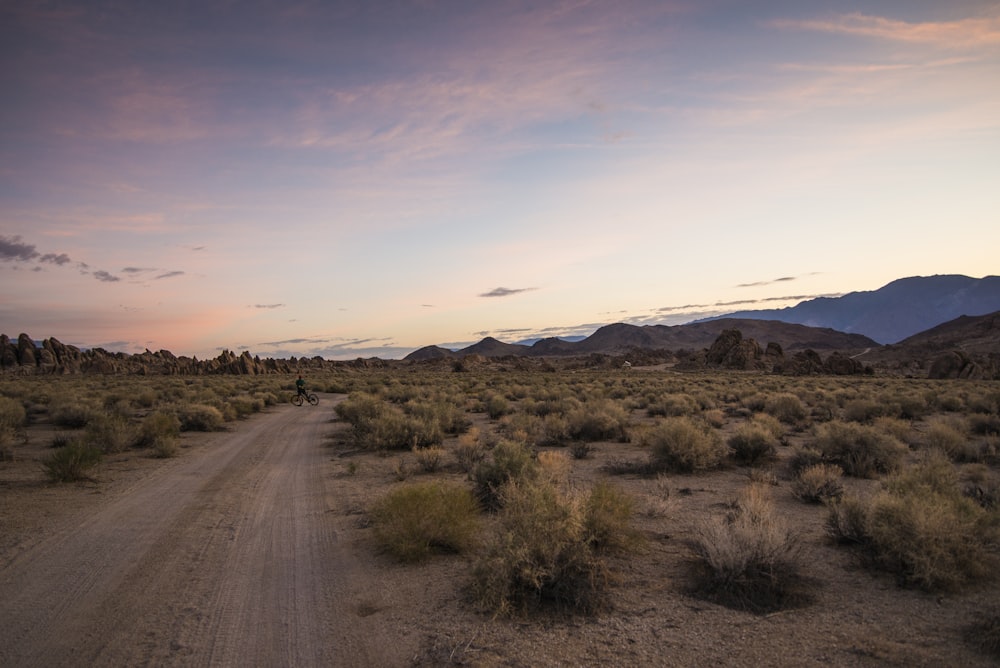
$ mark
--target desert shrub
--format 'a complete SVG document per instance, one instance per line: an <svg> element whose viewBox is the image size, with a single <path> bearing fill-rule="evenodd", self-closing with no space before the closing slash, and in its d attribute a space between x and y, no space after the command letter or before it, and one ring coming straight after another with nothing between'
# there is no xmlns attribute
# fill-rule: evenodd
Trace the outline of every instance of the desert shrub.
<svg viewBox="0 0 1000 668"><path fill-rule="evenodd" d="M959 394L948 392L939 394L934 399L934 403L939 410L950 412L961 412L964 408L964 400Z"/></svg>
<svg viewBox="0 0 1000 668"><path fill-rule="evenodd" d="M591 490L584 503L584 523L585 539L596 552L632 552L641 542L641 534L633 528L631 523L635 505L633 499L615 486L606 482L598 482Z"/></svg>
<svg viewBox="0 0 1000 668"><path fill-rule="evenodd" d="M876 430L891 435L900 441L909 445L915 445L916 432L912 423L906 420L898 418L884 416L873 419L872 425Z"/></svg>
<svg viewBox="0 0 1000 668"><path fill-rule="evenodd" d="M136 406L143 408L151 408L156 404L158 397L158 393L153 388L147 388L136 391L132 396L132 400Z"/></svg>
<svg viewBox="0 0 1000 668"><path fill-rule="evenodd" d="M781 440L784 436L786 427L780 421L771 414L758 412L751 415L750 423L769 431L774 438Z"/></svg>
<svg viewBox="0 0 1000 668"><path fill-rule="evenodd" d="M87 425L83 435L83 440L88 444L98 448L105 453L114 453L121 452L128 448L135 441L135 433L129 421L119 414L104 413L94 415Z"/></svg>
<svg viewBox="0 0 1000 668"><path fill-rule="evenodd" d="M476 497L486 510L497 510L503 503L503 488L512 481L532 480L537 477L537 465L527 447L522 443L504 440L499 443L492 449L490 457L480 462L473 471L474 493Z"/></svg>
<svg viewBox="0 0 1000 668"><path fill-rule="evenodd" d="M981 453L977 443L968 438L964 430L953 421L937 419L931 421L924 435L924 442L927 447L939 449L955 462L976 462L981 460Z"/></svg>
<svg viewBox="0 0 1000 668"><path fill-rule="evenodd" d="M453 451L454 456L461 469L467 473L472 471L478 463L484 459L487 453L487 450L480 440L480 431L476 428L474 428L458 437L458 442Z"/></svg>
<svg viewBox="0 0 1000 668"><path fill-rule="evenodd" d="M918 419L926 415L929 409L926 399L920 395L912 394L897 396L893 402L894 411L899 418L906 420L913 420Z"/></svg>
<svg viewBox="0 0 1000 668"><path fill-rule="evenodd" d="M593 446L586 442L576 442L570 445L570 452L574 459L585 459L589 457L593 450Z"/></svg>
<svg viewBox="0 0 1000 668"><path fill-rule="evenodd" d="M595 551L588 538L580 503L561 494L553 484L542 481L506 484L503 494L503 508L499 516L499 525L486 550L474 565L471 590L474 597L482 606L498 615L521 614L544 607L579 613L593 613L605 607L607 587L612 577L606 563Z"/></svg>
<svg viewBox="0 0 1000 668"><path fill-rule="evenodd" d="M775 417L782 422L788 424L794 424L800 422L806 418L808 414L805 407L800 399L797 395L789 393L778 393L767 397L763 407L763 411Z"/></svg>
<svg viewBox="0 0 1000 668"><path fill-rule="evenodd" d="M540 427L540 432L535 437L535 442L540 445L564 445L572 440L570 433L570 423L565 415L556 413L550 413L541 418Z"/></svg>
<svg viewBox="0 0 1000 668"><path fill-rule="evenodd" d="M429 447L415 447L413 450L418 466L425 472L430 473L437 471L440 466L445 450L441 447L437 446L431 446Z"/></svg>
<svg viewBox="0 0 1000 668"><path fill-rule="evenodd" d="M666 418L642 435L650 449L650 465L653 470L685 473L716 468L721 464L727 453L727 446L715 431L697 424L687 417Z"/></svg>
<svg viewBox="0 0 1000 668"><path fill-rule="evenodd" d="M749 485L725 518L714 518L699 528L693 548L699 561L695 574L693 590L699 595L729 607L761 613L803 605L811 600L800 571L798 539L776 513L764 486Z"/></svg>
<svg viewBox="0 0 1000 668"><path fill-rule="evenodd" d="M698 404L694 398L688 394L678 393L670 393L662 396L647 405L646 409L647 413L650 417L659 417L657 416L669 417L688 416L696 414L700 409Z"/></svg>
<svg viewBox="0 0 1000 668"><path fill-rule="evenodd" d="M970 429L973 434L983 436L991 435L994 436L1000 435L1000 415L993 415L975 414L970 417L969 422Z"/></svg>
<svg viewBox="0 0 1000 668"><path fill-rule="evenodd" d="M496 431L509 439L536 444L544 440L545 427L544 420L538 416L521 412L501 416L497 424Z"/></svg>
<svg viewBox="0 0 1000 668"><path fill-rule="evenodd" d="M56 482L70 482L87 479L89 470L98 464L102 458L102 453L101 449L80 440L75 440L69 444L55 450L49 455L42 459L43 470L50 479Z"/></svg>
<svg viewBox="0 0 1000 668"><path fill-rule="evenodd" d="M844 407L844 419L851 422L870 423L876 418L885 414L884 406L880 403L869 399L855 399L847 403Z"/></svg>
<svg viewBox="0 0 1000 668"><path fill-rule="evenodd" d="M908 449L894 437L870 426L834 421L819 426L811 446L821 453L825 461L840 465L846 474L863 478L869 478L894 471L899 468Z"/></svg>
<svg viewBox="0 0 1000 668"><path fill-rule="evenodd" d="M604 401L592 401L583 406L568 413L566 417L568 435L573 439L588 441L625 441L628 422L628 413L619 403L609 400Z"/></svg>
<svg viewBox="0 0 1000 668"><path fill-rule="evenodd" d="M244 419L248 417L253 413L262 411L264 407L263 400L246 395L232 396L226 402L232 409L238 419Z"/></svg>
<svg viewBox="0 0 1000 668"><path fill-rule="evenodd" d="M738 426L728 440L728 444L731 454L735 460L742 464L753 466L773 458L776 452L777 440L771 433L763 427L752 423L746 423Z"/></svg>
<svg viewBox="0 0 1000 668"><path fill-rule="evenodd" d="M175 456L179 453L179 446L177 438L159 437L151 445L152 451L154 456L160 458L171 458Z"/></svg>
<svg viewBox="0 0 1000 668"><path fill-rule="evenodd" d="M995 510L1000 509L1000 474L990 474L988 473L981 476L972 477L966 481L962 491L963 495L973 500L982 507L988 510Z"/></svg>
<svg viewBox="0 0 1000 668"><path fill-rule="evenodd" d="M510 402L503 395L492 393L486 397L483 403L487 414L490 419L496 420L513 412L513 408Z"/></svg>
<svg viewBox="0 0 1000 668"><path fill-rule="evenodd" d="M847 496L835 501L829 505L829 512L826 522L826 529L829 536L838 544L851 545L867 545L869 541L867 523L868 507L865 501L855 496Z"/></svg>
<svg viewBox="0 0 1000 668"><path fill-rule="evenodd" d="M759 412L764 411L768 400L768 395L758 392L743 398L742 405L749 410L753 412Z"/></svg>
<svg viewBox="0 0 1000 668"><path fill-rule="evenodd" d="M27 413L22 402L13 398L0 396L0 428L6 427L15 432L23 428L27 420Z"/></svg>
<svg viewBox="0 0 1000 668"><path fill-rule="evenodd" d="M392 474L396 481L401 482L406 480L411 476L412 471L410 467L402 457L397 457L394 461L392 467Z"/></svg>
<svg viewBox="0 0 1000 668"><path fill-rule="evenodd" d="M175 414L162 411L156 411L144 417L140 425L136 445L148 447L155 446L159 441L175 439L180 435L181 425L179 418Z"/></svg>
<svg viewBox="0 0 1000 668"><path fill-rule="evenodd" d="M1000 609L994 609L983 612L977 620L967 626L964 633L966 641L987 655L1000 661Z"/></svg>
<svg viewBox="0 0 1000 668"><path fill-rule="evenodd" d="M399 561L410 562L422 561L435 552L464 552L474 545L479 529L479 509L469 489L456 484L436 481L409 485L392 491L375 504L371 512L375 541L381 549Z"/></svg>
<svg viewBox="0 0 1000 668"><path fill-rule="evenodd" d="M222 412L216 407L204 404L184 404L176 408L176 415L180 422L181 431L196 431L205 432L220 431L225 429L225 420Z"/></svg>
<svg viewBox="0 0 1000 668"><path fill-rule="evenodd" d="M660 518L668 515L673 506L673 499L671 494L669 478L665 475L659 474L648 483L649 490L645 495L645 503L642 511L645 516L652 518Z"/></svg>
<svg viewBox="0 0 1000 668"><path fill-rule="evenodd" d="M538 468L543 477L560 486L564 486L568 483L572 465L566 453L561 451L550 451L539 452L537 458Z"/></svg>
<svg viewBox="0 0 1000 668"><path fill-rule="evenodd" d="M350 394L347 398L336 405L334 409L339 418L350 424L357 430L363 431L366 422L373 420L382 414L386 407L384 402L376 396L368 393L359 392Z"/></svg>
<svg viewBox="0 0 1000 668"><path fill-rule="evenodd" d="M98 411L90 405L76 401L62 401L50 406L49 413L50 419L52 423L58 426L75 429L85 427L92 418Z"/></svg>
<svg viewBox="0 0 1000 668"><path fill-rule="evenodd" d="M436 423L442 432L448 434L460 434L467 430L471 424L462 407L454 403L443 400L433 401L419 401L411 400L404 405L404 410L407 415L417 418L426 423Z"/></svg>
<svg viewBox="0 0 1000 668"><path fill-rule="evenodd" d="M436 418L426 419L420 416L408 415L398 406L388 403L371 394L365 393L359 393L351 395L334 408L339 417L352 425L352 435L355 442L362 448L379 451L408 449L441 445L444 435L440 424Z"/></svg>
<svg viewBox="0 0 1000 668"><path fill-rule="evenodd" d="M940 452L931 451L917 464L888 480L885 489L866 503L855 501L848 529L837 529L840 535L849 535L866 550L872 565L895 575L901 584L929 591L953 591L972 584L988 581L994 577L998 563L993 547L999 536L995 517L959 492L954 467ZM832 517L827 526L848 524L836 503L833 508L838 517Z"/></svg>
<svg viewBox="0 0 1000 668"><path fill-rule="evenodd" d="M808 503L818 503L840 498L843 493L843 486L841 480L843 472L839 466L826 464L816 464L801 470L792 485L792 492L798 498Z"/></svg>

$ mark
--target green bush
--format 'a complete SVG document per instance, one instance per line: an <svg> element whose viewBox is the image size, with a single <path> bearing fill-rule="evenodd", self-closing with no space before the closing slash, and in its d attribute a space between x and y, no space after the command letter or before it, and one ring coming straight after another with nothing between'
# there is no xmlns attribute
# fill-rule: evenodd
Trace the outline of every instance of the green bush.
<svg viewBox="0 0 1000 668"><path fill-rule="evenodd" d="M650 448L650 466L655 471L687 473L719 467L727 453L727 446L715 431L697 424L687 417L666 418L643 434L643 438Z"/></svg>
<svg viewBox="0 0 1000 668"><path fill-rule="evenodd" d="M375 504L371 512L375 541L381 549L399 561L418 562L437 552L462 553L474 546L478 534L480 522L478 506L469 490L457 484L436 481L409 485L392 491Z"/></svg>
<svg viewBox="0 0 1000 668"><path fill-rule="evenodd" d="M50 479L57 482L71 482L89 478L87 472L99 463L102 458L102 449L77 440L57 449L42 460L43 469Z"/></svg>
<svg viewBox="0 0 1000 668"><path fill-rule="evenodd" d="M825 461L837 464L849 475L864 478L871 478L898 470L902 463L908 449L894 437L870 426L834 421L819 426L812 447L821 453Z"/></svg>
<svg viewBox="0 0 1000 668"><path fill-rule="evenodd" d="M798 539L777 515L763 485L750 485L734 504L729 514L723 519L715 518L699 528L693 548L699 561L694 578L694 593L728 607L760 613L800 606L812 600L801 574Z"/></svg>

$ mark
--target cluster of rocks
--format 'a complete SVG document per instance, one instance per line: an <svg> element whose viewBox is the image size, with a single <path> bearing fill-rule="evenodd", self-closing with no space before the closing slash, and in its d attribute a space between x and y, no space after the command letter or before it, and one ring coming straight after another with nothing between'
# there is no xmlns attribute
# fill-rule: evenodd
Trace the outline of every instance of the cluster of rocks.
<svg viewBox="0 0 1000 668"><path fill-rule="evenodd" d="M994 355L978 359L974 359L963 351L953 350L940 355L933 361L928 372L928 377L934 379L954 379L987 380L1000 379L1000 358Z"/></svg>
<svg viewBox="0 0 1000 668"><path fill-rule="evenodd" d="M858 375L873 372L859 361L837 352L831 353L825 360L814 350L808 349L797 352L790 357L786 357L780 344L771 341L763 348L754 338L744 338L739 329L727 329L722 332L708 349L688 356L681 364L681 368L712 368L767 372L791 375L827 374L832 375Z"/></svg>
<svg viewBox="0 0 1000 668"><path fill-rule="evenodd" d="M112 352L99 348L84 350L62 343L53 337L45 339L38 346L27 334L21 333L15 342L5 334L0 334L0 373L41 374L61 375L87 373L147 375L210 375L217 374L258 375L324 369L335 364L320 357L283 360L253 356L246 350L240 354L225 350L216 358L200 361L195 357L176 356L165 350L135 354ZM367 365L365 360L358 361Z"/></svg>

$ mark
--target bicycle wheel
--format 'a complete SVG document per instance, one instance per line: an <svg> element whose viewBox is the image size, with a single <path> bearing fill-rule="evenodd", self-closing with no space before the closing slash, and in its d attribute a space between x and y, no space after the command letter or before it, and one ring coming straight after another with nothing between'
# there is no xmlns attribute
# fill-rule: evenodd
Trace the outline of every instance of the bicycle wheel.
<svg viewBox="0 0 1000 668"><path fill-rule="evenodd" d="M290 400L293 405L299 406L303 406L303 400L302 395L297 394L292 396Z"/></svg>
<svg viewBox="0 0 1000 668"><path fill-rule="evenodd" d="M314 406L319 404L319 400L318 395L314 394L309 394L307 398L309 403Z"/></svg>

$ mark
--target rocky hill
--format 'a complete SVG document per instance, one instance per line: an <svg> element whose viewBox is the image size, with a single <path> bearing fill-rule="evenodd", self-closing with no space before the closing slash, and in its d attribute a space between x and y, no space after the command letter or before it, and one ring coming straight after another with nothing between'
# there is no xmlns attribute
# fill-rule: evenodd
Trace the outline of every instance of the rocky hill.
<svg viewBox="0 0 1000 668"><path fill-rule="evenodd" d="M876 342L862 335L839 332L826 328L817 328L777 321L722 319L674 326L661 325L641 326L619 323L601 327L590 336L578 342L563 341L558 339L543 339L530 346L503 343L490 337L464 349L452 351L436 346L423 347L407 356L405 360L427 360L476 354L486 357L517 356L540 357L566 357L596 354L617 355L639 350L689 351L710 347L724 330L738 330L746 338L777 345L789 352L808 349L824 351L844 351L857 352L879 346Z"/></svg>
<svg viewBox="0 0 1000 668"><path fill-rule="evenodd" d="M863 360L892 368L916 370L925 370L928 376L934 378L1000 378L1000 310L986 315L976 316L962 316L907 338L899 343L878 348L863 356Z"/></svg>
<svg viewBox="0 0 1000 668"><path fill-rule="evenodd" d="M0 334L0 373L36 374L54 374L58 375L84 373L153 375L195 374L227 374L254 375L276 373L290 373L307 368L312 369L334 364L320 358L280 360L258 358L245 351L239 355L225 349L218 357L207 360L176 356L165 350L154 352L147 350L140 354L113 353L99 348L84 350L62 343L53 337L44 339L39 346L26 334L22 333L13 341L5 334Z"/></svg>

